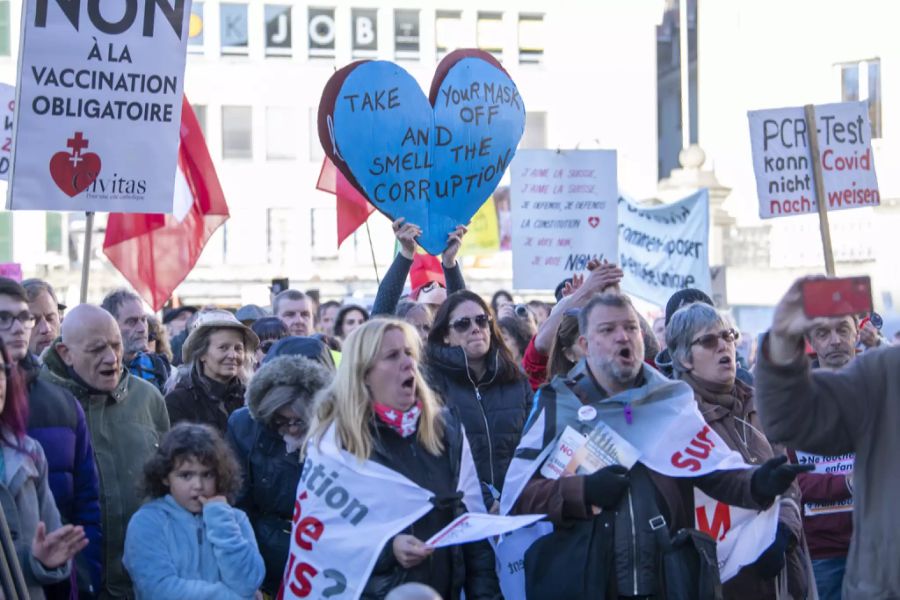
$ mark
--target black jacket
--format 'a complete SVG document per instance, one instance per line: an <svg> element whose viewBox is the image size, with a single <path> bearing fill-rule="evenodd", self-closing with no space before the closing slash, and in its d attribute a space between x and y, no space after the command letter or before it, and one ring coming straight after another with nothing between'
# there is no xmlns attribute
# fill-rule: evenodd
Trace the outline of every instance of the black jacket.
<svg viewBox="0 0 900 600"><path fill-rule="evenodd" d="M499 379L497 373L497 352L493 351L488 360L488 368L479 382L468 367L464 351L458 347L429 345L427 352L429 381L443 398L446 405L454 409L465 429L476 465L479 478L485 490L486 502L489 507L493 502L490 486L499 492L502 488L506 473L520 438L532 401L533 392L524 375L505 381Z"/></svg>
<svg viewBox="0 0 900 600"><path fill-rule="evenodd" d="M444 441L446 450L439 456L433 456L420 446L415 435L404 438L376 419L372 426L375 446L370 459L403 475L418 485L433 492L433 509L411 525L404 533L425 541L465 511L461 496L457 491L462 450L462 431L458 421L449 411L444 411L445 423ZM446 600L458 600L463 590L468 600L501 600L499 585L496 575L494 554L488 543L484 541L437 549L429 558L411 569L403 569L394 557L391 539L385 544L361 596L362 600L382 600L394 587L411 582L423 583L432 587Z"/></svg>
<svg viewBox="0 0 900 600"><path fill-rule="evenodd" d="M237 377L227 384L215 381L199 373L198 369L195 365L188 375L183 377L171 392L164 397L172 427L180 421L208 424L224 434L226 429L228 418L233 412L244 405L244 385Z"/></svg>
<svg viewBox="0 0 900 600"><path fill-rule="evenodd" d="M226 439L235 451L244 476L243 485L234 505L246 512L253 527L259 549L265 563L266 576L262 586L263 591L275 595L278 591L288 557L290 545L291 518L296 498L296 491L302 469L298 451L287 454L284 440L278 433L252 419L248 408L244 407L234 412L229 419Z"/></svg>

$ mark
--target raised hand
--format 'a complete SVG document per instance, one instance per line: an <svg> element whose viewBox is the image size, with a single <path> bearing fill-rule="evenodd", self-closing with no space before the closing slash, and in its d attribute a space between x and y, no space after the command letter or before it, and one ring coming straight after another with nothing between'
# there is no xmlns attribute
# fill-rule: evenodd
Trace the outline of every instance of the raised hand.
<svg viewBox="0 0 900 600"><path fill-rule="evenodd" d="M32 554L43 566L49 569L55 569L66 563L88 544L88 540L85 535L83 527L70 525L63 526L49 534L46 533L46 527L43 522L39 522L32 542Z"/></svg>
<svg viewBox="0 0 900 600"><path fill-rule="evenodd" d="M824 319L811 319L805 315L803 307L803 296L802 287L805 280L815 278L801 278L794 282L776 306L773 317L773 322L768 342L768 356L773 363L782 365L791 363L799 354L801 341L805 333Z"/></svg>
<svg viewBox="0 0 900 600"><path fill-rule="evenodd" d="M442 263L444 267L451 268L456 266L458 252L460 250L463 238L467 232L467 227L463 225L458 225L455 230L448 235L446 248L442 254Z"/></svg>
<svg viewBox="0 0 900 600"><path fill-rule="evenodd" d="M400 253L409 260L413 260L416 248L416 238L421 235L422 231L417 225L405 222L405 218L400 217L391 224L396 238L400 245Z"/></svg>

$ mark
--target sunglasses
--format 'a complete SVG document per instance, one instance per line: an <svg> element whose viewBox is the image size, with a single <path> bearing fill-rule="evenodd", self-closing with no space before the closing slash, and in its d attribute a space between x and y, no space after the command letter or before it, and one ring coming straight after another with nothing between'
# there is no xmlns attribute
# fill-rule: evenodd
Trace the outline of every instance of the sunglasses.
<svg viewBox="0 0 900 600"><path fill-rule="evenodd" d="M473 317L462 317L449 324L457 333L464 333L470 330L473 321L478 328L483 329L487 329L492 320L491 316L484 314Z"/></svg>
<svg viewBox="0 0 900 600"><path fill-rule="evenodd" d="M271 422L274 429L279 430L284 428L288 428L295 427L301 428L305 426L305 419L292 419L288 420L281 417L274 417Z"/></svg>
<svg viewBox="0 0 900 600"><path fill-rule="evenodd" d="M700 344L704 349L713 350L717 348L719 339L721 339L728 343L735 343L740 337L740 333L734 329L729 329L716 333L711 333L700 336L691 342L691 346Z"/></svg>

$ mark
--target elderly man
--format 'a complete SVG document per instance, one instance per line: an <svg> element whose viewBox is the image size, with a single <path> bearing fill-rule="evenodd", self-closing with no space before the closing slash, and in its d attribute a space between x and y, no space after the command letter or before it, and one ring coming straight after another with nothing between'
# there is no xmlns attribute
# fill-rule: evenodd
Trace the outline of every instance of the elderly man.
<svg viewBox="0 0 900 600"><path fill-rule="evenodd" d="M771 505L805 467L784 464L785 457L771 459L757 469L741 468L746 464L703 422L688 384L670 380L643 364L644 344L638 316L627 296L606 294L593 298L579 313L580 344L585 356L565 378L558 378L537 393L534 410L506 479L500 509L524 513L546 514L557 530L540 541L525 563L528 596L542 597L653 598L664 589L665 579L659 579L660 536L667 540L680 529L693 526L693 485L725 504L757 509ZM560 476L550 452L562 435L586 437L598 431L615 446L611 452L627 465L615 464L584 475L580 470L569 476ZM711 578L705 585L718 585L715 563L706 572ZM701 437L703 453L689 446ZM584 532L584 544L569 543ZM617 442L607 431L611 430L627 443ZM641 455L639 463L621 457ZM611 596L606 591L612 588L618 593ZM561 567L556 573L550 563Z"/></svg>
<svg viewBox="0 0 900 600"><path fill-rule="evenodd" d="M53 287L48 283L39 279L29 279L21 282L27 294L28 308L35 318L35 324L32 330L29 345L29 352L37 358L59 335L61 320L58 301Z"/></svg>
<svg viewBox="0 0 900 600"><path fill-rule="evenodd" d="M273 314L284 322L291 336L311 336L314 332L314 312L312 299L302 292L290 289L277 294L273 301Z"/></svg>
<svg viewBox="0 0 900 600"><path fill-rule="evenodd" d="M150 382L162 392L171 371L168 361L161 355L150 351L148 319L141 298L135 294L125 289L119 289L107 294L100 306L115 318L121 334L123 345L123 359L125 365L131 373Z"/></svg>
<svg viewBox="0 0 900 600"><path fill-rule="evenodd" d="M135 484L140 480L143 466L153 453L161 437L170 427L163 397L153 385L128 373L122 363L122 340L116 320L106 311L96 306L84 304L70 310L62 326L61 339L50 346L46 353L40 378L69 390L80 401L87 418L102 490L103 555L105 571L100 598L133 598L130 580L121 562L126 526L133 513L139 508L142 500Z"/></svg>

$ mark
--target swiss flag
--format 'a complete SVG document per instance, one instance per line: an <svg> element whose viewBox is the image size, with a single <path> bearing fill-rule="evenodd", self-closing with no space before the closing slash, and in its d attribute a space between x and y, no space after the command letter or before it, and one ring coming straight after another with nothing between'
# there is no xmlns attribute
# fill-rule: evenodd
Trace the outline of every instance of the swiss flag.
<svg viewBox="0 0 900 600"><path fill-rule="evenodd" d="M135 214L113 213L109 214L103 250L110 261L153 308L158 311L193 268L209 238L229 217L229 211L199 124L186 96L183 100L180 134L180 142L175 183L173 214Z"/></svg>
<svg viewBox="0 0 900 600"><path fill-rule="evenodd" d="M330 159L326 157L323 162L316 188L336 195L337 211L338 246L342 244L344 240L355 232L365 222L375 209L361 193L355 188L335 166Z"/></svg>

